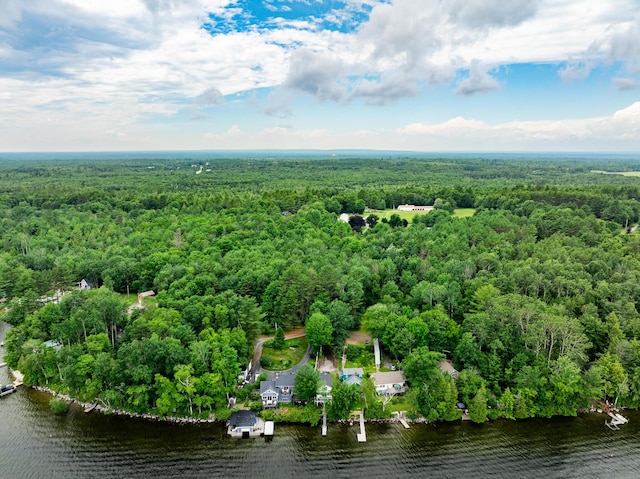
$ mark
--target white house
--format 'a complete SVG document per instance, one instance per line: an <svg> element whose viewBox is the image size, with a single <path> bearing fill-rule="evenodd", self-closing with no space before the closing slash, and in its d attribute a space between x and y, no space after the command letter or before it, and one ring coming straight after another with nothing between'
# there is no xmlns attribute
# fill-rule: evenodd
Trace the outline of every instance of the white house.
<svg viewBox="0 0 640 479"><path fill-rule="evenodd" d="M433 206L429 206L413 205L405 204L403 205L399 205L397 209L400 211L429 211L433 210Z"/></svg>
<svg viewBox="0 0 640 479"><path fill-rule="evenodd" d="M388 372L380 372L372 373L371 377L375 385L377 394L381 395L384 394L404 394L406 391L406 381L402 371L392 371Z"/></svg>
<svg viewBox="0 0 640 479"><path fill-rule="evenodd" d="M333 382L331 374L328 372L321 372L321 383L316 396L315 401L316 405L324 404L328 403L332 401L331 390L332 392L332 384Z"/></svg>

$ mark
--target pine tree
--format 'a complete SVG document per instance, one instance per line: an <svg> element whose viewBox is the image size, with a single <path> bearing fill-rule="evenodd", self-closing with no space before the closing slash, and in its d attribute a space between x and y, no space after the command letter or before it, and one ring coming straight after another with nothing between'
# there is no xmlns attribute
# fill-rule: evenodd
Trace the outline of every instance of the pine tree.
<svg viewBox="0 0 640 479"><path fill-rule="evenodd" d="M471 420L476 423L482 423L486 421L487 413L487 397L485 389L483 385L478 391L475 396L471 401L469 405L469 415Z"/></svg>

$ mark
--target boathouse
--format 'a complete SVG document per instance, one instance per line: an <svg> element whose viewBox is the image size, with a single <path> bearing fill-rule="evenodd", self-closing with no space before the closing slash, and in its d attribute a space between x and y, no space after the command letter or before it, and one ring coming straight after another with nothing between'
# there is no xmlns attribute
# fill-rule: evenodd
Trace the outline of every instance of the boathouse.
<svg viewBox="0 0 640 479"><path fill-rule="evenodd" d="M232 413L229 420L228 427L228 432L231 436L238 437L249 437L257 433L257 425L258 421L254 412L250 410L241 410Z"/></svg>

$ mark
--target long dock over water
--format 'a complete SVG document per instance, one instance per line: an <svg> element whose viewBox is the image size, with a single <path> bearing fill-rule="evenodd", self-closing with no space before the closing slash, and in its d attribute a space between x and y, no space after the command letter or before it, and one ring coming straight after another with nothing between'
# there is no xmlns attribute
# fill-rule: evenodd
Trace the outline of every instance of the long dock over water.
<svg viewBox="0 0 640 479"><path fill-rule="evenodd" d="M327 435L327 422L326 411L323 405L322 430L322 435L323 437Z"/></svg>
<svg viewBox="0 0 640 479"><path fill-rule="evenodd" d="M366 442L366 435L363 411L358 411L359 417L360 431L357 435L358 442Z"/></svg>

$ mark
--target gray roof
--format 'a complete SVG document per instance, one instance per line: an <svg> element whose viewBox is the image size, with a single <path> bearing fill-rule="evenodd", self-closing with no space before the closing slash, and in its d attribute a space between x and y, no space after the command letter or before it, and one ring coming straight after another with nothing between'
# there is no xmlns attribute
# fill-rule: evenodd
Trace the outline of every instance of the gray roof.
<svg viewBox="0 0 640 479"><path fill-rule="evenodd" d="M332 387L333 383L333 379L331 374L328 372L322 372L321 375L321 379L326 386Z"/></svg>
<svg viewBox="0 0 640 479"><path fill-rule="evenodd" d="M362 379L359 377L354 375L350 377L344 381L344 384L349 385L354 384L359 385L362 383Z"/></svg>
<svg viewBox="0 0 640 479"><path fill-rule="evenodd" d="M262 394L268 390L270 389L275 392L277 393L278 391L276 387L275 382L270 380L264 380L266 381L261 381L260 386L260 394Z"/></svg>
<svg viewBox="0 0 640 479"><path fill-rule="evenodd" d="M405 383L405 379L402 371L390 371L388 372L380 372L372 373L371 377L376 385L391 384L399 384L401 385Z"/></svg>
<svg viewBox="0 0 640 479"><path fill-rule="evenodd" d="M294 374L290 373L280 373L277 378L276 376L275 382L275 386L280 387L285 387L287 386L292 388L294 385Z"/></svg>
<svg viewBox="0 0 640 479"><path fill-rule="evenodd" d="M341 371L341 375L344 376L354 376L352 375L364 376L364 373L363 368L358 367L356 368L345 368Z"/></svg>
<svg viewBox="0 0 640 479"><path fill-rule="evenodd" d="M232 413L230 417L229 422L232 428L241 427L245 427L254 425L256 421L256 416L254 412L250 410L240 410Z"/></svg>

